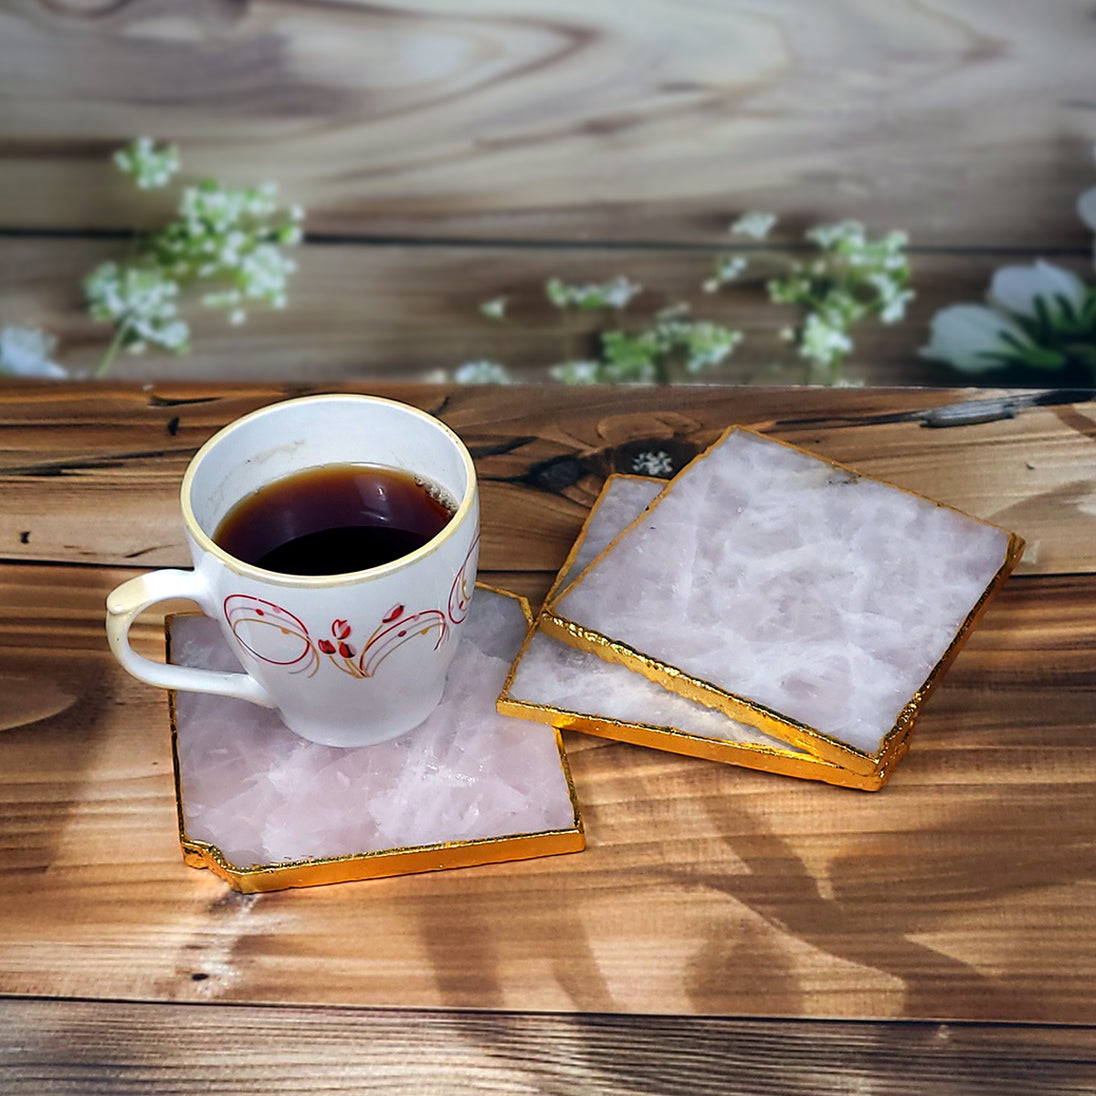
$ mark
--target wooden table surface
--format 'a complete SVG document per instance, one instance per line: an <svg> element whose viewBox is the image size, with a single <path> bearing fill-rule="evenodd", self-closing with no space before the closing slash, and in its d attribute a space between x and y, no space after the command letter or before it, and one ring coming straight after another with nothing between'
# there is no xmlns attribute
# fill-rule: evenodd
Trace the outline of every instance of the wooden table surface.
<svg viewBox="0 0 1096 1096"><path fill-rule="evenodd" d="M566 741L590 843L579 855L243 897L179 857L165 695L126 676L107 652L102 621L105 593L142 567L187 564L176 497L186 461L215 429L247 410L308 388L163 384L0 387L0 1047L0 1090L6 1093L379 1091L390 1092L774 1093L1093 1092L1096 1071L1096 404L1055 393L1025 400L1013 417L988 421L1000 393L877 390L456 388L362 385L439 413L470 444L483 482L483 578L537 600L546 590L605 475L659 449L680 463L736 421L1007 526L1027 538L1029 551L920 718L910 753L881 793L860 793L567 734ZM134 634L145 653L162 649L160 620L146 616ZM945 428L925 425L936 407L982 401Z"/></svg>
<svg viewBox="0 0 1096 1096"><path fill-rule="evenodd" d="M766 282L809 254L802 234L812 225L859 220L873 239L895 228L909 233L914 299L900 324L857 323L845 376L872 384L965 384L951 367L919 356L938 309L984 299L995 269L1047 260L1092 278L1092 232L1075 214L1078 195L1095 185L1092 0L866 3L862 0L787 0L763 4L666 0L420 0L416 4L244 3L227 0L11 0L0 7L0 323L40 327L59 339L55 359L76 376L94 371L111 339L111 328L89 319L82 280L102 262L125 260L135 230L160 229L176 212L180 187L210 176L237 187L275 181L284 202L304 205L306 233L284 311L255 309L244 327L180 300L194 336L191 354L122 354L111 367L113 378L255 379L332 384L368 376L415 380L489 358L526 380L548 380L550 366L598 356L605 330L642 330L663 309L689 303L696 319L730 325L746 337L734 354L704 377L751 384L800 384L805 364L778 332L803 321L799 309L770 303ZM169 187L138 192L110 161L113 151L140 133L178 145L183 173ZM600 282L622 275L645 287L623 314L555 308L545 297L545 281ZM728 226L749 210L771 210L780 219L764 243L728 236ZM748 267L718 294L702 291L718 258L748 256ZM1033 371L981 383L1070 384ZM506 322L487 320L479 308L504 296Z"/></svg>

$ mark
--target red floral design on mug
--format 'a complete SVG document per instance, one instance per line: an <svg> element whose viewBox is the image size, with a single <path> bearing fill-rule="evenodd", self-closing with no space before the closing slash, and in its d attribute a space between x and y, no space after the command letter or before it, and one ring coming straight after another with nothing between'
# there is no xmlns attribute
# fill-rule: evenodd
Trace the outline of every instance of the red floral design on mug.
<svg viewBox="0 0 1096 1096"><path fill-rule="evenodd" d="M352 632L351 624L338 618L331 625L332 640L321 639L318 644L319 649L340 670L354 677L364 678L373 677L381 663L395 650L418 637L437 633L433 648L437 649L448 637L449 626L445 616L440 610L425 610L407 614L404 604L397 604L383 616L382 621L365 642L359 657L355 661L356 649L348 640Z"/></svg>
<svg viewBox="0 0 1096 1096"><path fill-rule="evenodd" d="M268 601L247 595L235 594L225 598L224 613L233 635L243 648L255 657L273 665L296 666L295 672L307 671L309 677L313 676L321 663L320 655L325 655L338 670L357 678L372 678L387 657L397 649L417 638L435 635L433 650L437 650L449 636L449 622L442 610L430 609L408 613L402 603L394 605L366 641L359 656L355 645L349 642L354 629L348 619L338 618L330 623L330 636L314 641L303 622L289 611Z"/></svg>
<svg viewBox="0 0 1096 1096"><path fill-rule="evenodd" d="M306 626L295 614L270 601L249 595L233 594L224 599L223 612L231 632L239 644L253 656L269 664L296 668L290 672L305 672L311 677L319 667L319 659Z"/></svg>

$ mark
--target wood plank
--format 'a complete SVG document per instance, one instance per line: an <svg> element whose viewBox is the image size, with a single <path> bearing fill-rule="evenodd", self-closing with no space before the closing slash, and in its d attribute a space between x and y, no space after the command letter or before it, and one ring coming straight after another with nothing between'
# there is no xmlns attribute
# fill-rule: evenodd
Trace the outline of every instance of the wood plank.
<svg viewBox="0 0 1096 1096"><path fill-rule="evenodd" d="M99 634L102 598L121 573L107 568L0 564L0 664L48 675L59 666L86 684L66 711L0 734L0 993L156 1000L844 1018L955 1019L1094 1024L1096 894L1090 824L1096 754L1092 720L1096 695L1096 584L1090 576L1017 578L1009 582L921 717L912 750L885 791L871 796L568 734L567 741L590 843L585 853L536 861L264 895L238 896L212 875L182 865L177 840L164 696L130 678L113 663ZM160 648L156 620L144 618L136 643L150 655Z"/></svg>
<svg viewBox="0 0 1096 1096"><path fill-rule="evenodd" d="M483 484L484 569L546 572L559 566L606 474L633 470L643 452L666 452L680 465L732 423L747 424L1014 530L1027 539L1029 548L1020 568L1025 573L1066 573L1096 570L1096 403L1030 408L1014 419L933 430L919 425L924 410L979 395L971 392L701 388L568 389L516 386L498 389L377 384L340 384L341 389L379 391L439 413L471 446ZM246 411L282 396L322 390L316 386L166 386L12 385L0 388L0 558L149 566L187 564L176 492L186 464L199 445L219 427Z"/></svg>
<svg viewBox="0 0 1096 1096"><path fill-rule="evenodd" d="M585 284L624 275L645 286L618 325L631 330L641 329L660 309L686 301L697 316L742 330L746 338L727 362L699 379L739 384L802 384L806 375L804 363L778 333L799 318L796 310L769 304L765 282L784 267L790 254L770 249L747 249L751 266L735 285L715 295L701 291L719 250L567 247L316 245L296 249L299 263L285 312L255 312L243 327L230 326L222 315L189 308L194 324L193 352L181 357L166 353L124 354L115 362L111 377L133 380L180 379L304 383L383 377L414 380L482 359L498 360L524 381L546 381L551 365L596 354L598 332L618 326L617 318L594 313L562 314L545 300L544 285L551 276ZM982 300L996 267L1032 262L1032 253L1002 250L984 254L924 251L912 254L913 282L918 294L904 322L889 326L869 321L855 331L856 348L845 372L849 381L880 385L1091 384L1090 376L991 374L970 378L920 356L934 312L950 304ZM39 326L59 337L58 359L76 375L92 373L109 341L110 329L87 318L81 290L82 278L100 262L125 253L126 241L36 238L0 238L0 299L5 301L4 322ZM1078 240L1076 252L1054 260L1086 277L1092 274L1088 238ZM480 314L480 304L502 295L510 301L506 323L491 322Z"/></svg>
<svg viewBox="0 0 1096 1096"><path fill-rule="evenodd" d="M843 1095L859 1091L886 1094L1031 1096L1090 1092L1096 1084L1096 1035L1091 1028L748 1021L721 1019L481 1013L170 1005L9 999L0 1003L4 1032L0 1071L8 1096L85 1096L87 1092L141 1093L172 1091L241 1094L345 1092L384 1093L580 1092L592 1096L657 1093L661 1096L704 1096L719 1093Z"/></svg>
<svg viewBox="0 0 1096 1096"><path fill-rule="evenodd" d="M1074 247L1088 239L1072 213L1076 194L1092 183L1091 5L1085 0L1029 5L960 0L946 6L786 0L778 5L682 5L654 0L637 12L608 0L500 4L471 0L456 11L442 0L425 0L410 10L361 4L138 5L19 2L0 12L0 97L4 100L0 224L45 227L129 226L134 204L107 164L108 151L139 132L181 141L191 169L246 181L277 177L322 231L513 238L718 239L733 214L761 206L802 219L856 216L878 227L905 226L925 243Z"/></svg>

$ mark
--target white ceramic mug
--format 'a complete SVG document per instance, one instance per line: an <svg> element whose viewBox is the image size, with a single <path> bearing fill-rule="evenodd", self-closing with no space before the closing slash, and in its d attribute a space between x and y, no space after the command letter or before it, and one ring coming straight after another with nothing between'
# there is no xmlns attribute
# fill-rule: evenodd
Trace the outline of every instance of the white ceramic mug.
<svg viewBox="0 0 1096 1096"><path fill-rule="evenodd" d="M140 680L165 688L214 693L277 709L286 725L304 738L333 746L360 746L392 739L421 723L438 703L474 589L479 541L479 502L474 465L464 444L448 427L420 410L383 398L345 394L293 399L263 408L231 423L203 445L187 468L181 492L184 528L195 570L158 570L127 581L107 597L107 631L112 650L124 668ZM457 506L450 520L434 538L410 554L369 570L325 576L296 576L265 570L232 557L212 537L231 507L259 489L302 470L334 464L368 464L403 470L437 485ZM218 623L246 672L225 673L153 662L134 652L127 637L133 620L153 603L176 598L191 599Z"/></svg>

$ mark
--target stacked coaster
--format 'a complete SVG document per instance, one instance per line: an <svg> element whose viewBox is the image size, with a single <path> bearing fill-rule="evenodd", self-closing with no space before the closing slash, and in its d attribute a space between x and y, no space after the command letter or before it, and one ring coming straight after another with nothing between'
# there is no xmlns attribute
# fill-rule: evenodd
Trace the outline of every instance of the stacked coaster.
<svg viewBox="0 0 1096 1096"><path fill-rule="evenodd" d="M179 828L185 860L194 867L209 867L239 891L261 891L503 861L581 850L586 842L559 732L497 714L494 701L532 618L524 599L479 586L438 708L418 727L394 741L351 749L312 744L289 731L274 712L242 701L195 693L172 694L172 722ZM240 667L214 621L198 614L179 614L168 620L169 658L176 663L230 671Z"/></svg>
<svg viewBox="0 0 1096 1096"><path fill-rule="evenodd" d="M914 719L996 591L1020 558L1024 542L1014 534L751 431L733 427L670 482L611 477L517 658L498 701L501 712L649 746L867 790L881 788L905 751Z"/></svg>

